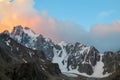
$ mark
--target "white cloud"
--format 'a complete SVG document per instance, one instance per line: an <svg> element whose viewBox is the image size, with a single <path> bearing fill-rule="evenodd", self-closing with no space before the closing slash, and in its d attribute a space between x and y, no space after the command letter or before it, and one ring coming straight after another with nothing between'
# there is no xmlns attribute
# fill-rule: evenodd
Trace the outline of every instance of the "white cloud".
<svg viewBox="0 0 120 80"><path fill-rule="evenodd" d="M106 11L103 11L98 14L97 17L99 18L103 17L102 18L110 16L115 13L115 10L110 10Z"/></svg>

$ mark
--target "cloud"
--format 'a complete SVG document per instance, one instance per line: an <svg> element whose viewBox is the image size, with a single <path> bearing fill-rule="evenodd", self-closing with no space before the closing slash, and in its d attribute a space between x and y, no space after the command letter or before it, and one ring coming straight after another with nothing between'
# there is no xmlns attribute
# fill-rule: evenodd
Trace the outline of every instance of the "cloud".
<svg viewBox="0 0 120 80"><path fill-rule="evenodd" d="M115 10L107 10L109 11L104 11L100 12L97 16L98 18L102 18L110 16L115 13Z"/></svg>
<svg viewBox="0 0 120 80"><path fill-rule="evenodd" d="M116 21L111 24L107 25L103 24L97 24L92 27L89 32L84 29L84 27L74 23L75 22L69 21L59 21L53 17L48 17L47 14L48 14L47 11L44 11L40 13L33 7L34 5L34 0L15 0L11 2L10 2L7 0L0 0L0 32L6 29L10 31L12 30L13 26L19 25L26 26L31 28L37 33L43 34L46 37L50 38L55 42L59 42L63 40L67 42L71 42L73 43L77 41L88 45L92 45L96 47L96 48L102 52L108 50L115 51L120 50L120 41L119 43L120 37L120 21ZM105 13L102 13L102 15L106 16L109 14Z"/></svg>
<svg viewBox="0 0 120 80"><path fill-rule="evenodd" d="M74 43L74 42L78 41L85 44L89 45L94 46L101 52L108 51L115 51L120 50L120 40L119 42L120 38L120 21L117 21L113 22L114 23L108 25L102 24L97 24L93 26L89 32L84 29L84 27L83 27L71 22L64 22L61 24L61 23L57 25L61 25L62 26L58 26L55 28L57 28L53 34L51 35L54 35L55 34L58 39L61 40L65 40L65 41Z"/></svg>
<svg viewBox="0 0 120 80"><path fill-rule="evenodd" d="M120 21L117 21L113 22L114 23L108 25L102 24L98 24L92 27L90 32L90 36L93 38L91 38L92 42L89 44L92 44L96 46L99 50L103 52L104 51L108 50L115 51L120 50L120 41L119 43L120 37Z"/></svg>
<svg viewBox="0 0 120 80"><path fill-rule="evenodd" d="M23 26L27 26L32 27L41 26L41 29L38 31L42 31L43 29L43 25L44 27L50 25L49 19L50 19L52 18L48 18L46 15L46 13L44 10L41 14L36 11L33 7L34 3L34 0L15 0L12 2L7 1L9 0L4 0L0 2L0 23L1 25L0 30L7 29L11 30L10 31L12 30L12 26L14 26L20 24Z"/></svg>

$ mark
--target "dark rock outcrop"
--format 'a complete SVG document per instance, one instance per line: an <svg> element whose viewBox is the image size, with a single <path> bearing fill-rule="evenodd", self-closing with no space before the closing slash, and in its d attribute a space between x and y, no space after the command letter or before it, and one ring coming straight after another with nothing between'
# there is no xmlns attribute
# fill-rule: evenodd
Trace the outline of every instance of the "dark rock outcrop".
<svg viewBox="0 0 120 80"><path fill-rule="evenodd" d="M61 74L61 72L58 65L53 63L52 63L45 58L45 55L43 51L32 50L32 49L25 47L22 45L16 42L16 41L9 37L9 35L5 34L0 34L0 80L49 80L49 76L51 75L52 76L56 75L56 76Z"/></svg>
<svg viewBox="0 0 120 80"><path fill-rule="evenodd" d="M103 56L103 59L102 60L105 66L104 67L104 73L105 73L108 72L106 73L116 72L116 68L120 65L120 52L119 51L114 53L111 51L107 51L109 52L105 52Z"/></svg>

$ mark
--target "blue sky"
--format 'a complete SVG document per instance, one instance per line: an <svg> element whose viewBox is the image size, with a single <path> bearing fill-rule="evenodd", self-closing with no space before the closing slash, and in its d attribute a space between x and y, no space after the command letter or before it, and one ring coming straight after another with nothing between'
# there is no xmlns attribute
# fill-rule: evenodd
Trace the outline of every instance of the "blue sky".
<svg viewBox="0 0 120 80"><path fill-rule="evenodd" d="M87 30L94 25L97 24L101 23L106 24L110 24L114 21L116 21L120 19L120 0L35 0L35 4L34 6L39 12L46 11L47 11L47 15L50 17L55 17L56 19L61 21L68 20L75 22L77 24L81 25L87 29Z"/></svg>

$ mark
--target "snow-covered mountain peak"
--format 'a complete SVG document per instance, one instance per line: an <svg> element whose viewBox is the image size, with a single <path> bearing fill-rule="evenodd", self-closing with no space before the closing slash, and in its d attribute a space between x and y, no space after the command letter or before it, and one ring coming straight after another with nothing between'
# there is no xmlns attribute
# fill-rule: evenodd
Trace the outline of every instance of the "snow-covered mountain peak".
<svg viewBox="0 0 120 80"><path fill-rule="evenodd" d="M57 44L61 46L67 46L65 45L69 44L64 41L61 41L61 42Z"/></svg>
<svg viewBox="0 0 120 80"><path fill-rule="evenodd" d="M31 29L26 27L24 29L23 27L19 25L20 26L15 26L12 32L12 33L5 31L4 34L9 34L11 38L12 38L18 42L19 43L29 48L36 50L43 51L47 60L49 60L54 63L58 63L59 65L59 67L63 73L83 75L86 76L95 77L96 75L94 74L99 74L96 76L104 77L105 75L109 70L109 67L108 70L105 70L104 67L108 67L105 65L109 65L109 59L110 61L112 57L110 57L114 55L112 54L114 53L108 52L102 56L96 48L92 46L88 46L78 42L74 43L68 43L64 41L59 42L61 43L56 44L50 39L45 38L43 35L39 34L39 35L34 33ZM7 41L6 44L9 44L9 41ZM99 68L101 69L98 73L98 70ZM100 67L98 66L102 66Z"/></svg>
<svg viewBox="0 0 120 80"><path fill-rule="evenodd" d="M20 25L18 26L16 26L14 27L12 32L10 33L13 35L22 35L23 31L23 27Z"/></svg>
<svg viewBox="0 0 120 80"><path fill-rule="evenodd" d="M29 28L27 27L26 27L23 29L24 33L28 34L30 37L34 37L32 38L39 36Z"/></svg>
<svg viewBox="0 0 120 80"><path fill-rule="evenodd" d="M12 36L23 36L25 33L25 35L33 38L39 36L33 32L30 28L26 27L24 28L20 25L17 26L16 25L11 33Z"/></svg>
<svg viewBox="0 0 120 80"><path fill-rule="evenodd" d="M1 33L5 34L10 35L10 34L8 30L6 30Z"/></svg>
<svg viewBox="0 0 120 80"><path fill-rule="evenodd" d="M11 34L12 38L14 39L23 45L27 46L26 47L38 50L40 50L44 51L46 59L47 59L55 63L58 63L60 68L63 73L65 70L69 72L69 71L73 71L76 70L80 73L85 73L89 75L90 75L94 72L92 68L95 66L100 59L99 55L99 51L93 47L89 46L87 46L78 42L72 44L70 43L66 43L65 41L61 41L60 43L55 45L50 39L48 39L44 38L44 36L40 34L41 35L37 35L29 28L24 28L21 26L16 26Z"/></svg>

